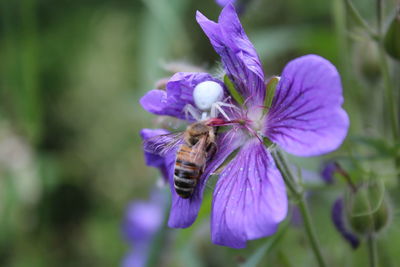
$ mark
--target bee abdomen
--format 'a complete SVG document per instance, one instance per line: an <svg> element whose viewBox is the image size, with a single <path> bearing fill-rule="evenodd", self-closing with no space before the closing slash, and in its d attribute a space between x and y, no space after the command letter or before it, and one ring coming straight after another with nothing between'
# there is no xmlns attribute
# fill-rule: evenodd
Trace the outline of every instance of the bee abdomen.
<svg viewBox="0 0 400 267"><path fill-rule="evenodd" d="M175 190L180 197L184 198L188 198L192 195L195 188L197 184L197 180L201 174L199 166L193 163L177 160L176 163L174 173L174 186Z"/></svg>
<svg viewBox="0 0 400 267"><path fill-rule="evenodd" d="M181 178L177 176L174 176L174 187L176 192L180 197L184 198L188 198L192 195L194 190L197 183L197 180L191 179Z"/></svg>

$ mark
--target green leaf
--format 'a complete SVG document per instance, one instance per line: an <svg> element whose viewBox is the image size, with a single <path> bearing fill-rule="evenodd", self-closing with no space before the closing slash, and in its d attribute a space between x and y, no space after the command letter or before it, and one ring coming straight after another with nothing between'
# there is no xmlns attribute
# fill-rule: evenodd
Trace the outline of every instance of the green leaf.
<svg viewBox="0 0 400 267"><path fill-rule="evenodd" d="M230 94L234 99L235 101L241 105L243 105L244 101L242 97L238 91L236 90L235 86L228 76L226 74L224 77L224 82L226 86L227 87Z"/></svg>

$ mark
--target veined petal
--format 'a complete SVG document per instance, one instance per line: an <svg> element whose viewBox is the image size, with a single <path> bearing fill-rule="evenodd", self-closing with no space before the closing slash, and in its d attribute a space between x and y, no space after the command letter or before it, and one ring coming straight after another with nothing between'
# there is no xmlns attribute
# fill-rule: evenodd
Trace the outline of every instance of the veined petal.
<svg viewBox="0 0 400 267"><path fill-rule="evenodd" d="M246 246L246 241L267 236L276 232L279 223L286 217L288 204L285 186L280 173L276 167L270 154L256 138L248 142L239 152L235 158L228 164L221 174L214 191L212 217L211 223L212 239L215 244L227 246L235 248L242 248Z"/></svg>
<svg viewBox="0 0 400 267"><path fill-rule="evenodd" d="M312 156L330 152L338 148L346 137L349 125L349 119L346 112L341 108L343 101L342 88L339 74L334 66L328 60L316 55L307 55L289 62L284 69L279 83L277 87L275 96L265 124L264 133L269 139L278 144L285 150L290 153L299 156Z"/></svg>
<svg viewBox="0 0 400 267"><path fill-rule="evenodd" d="M193 224L197 216L201 203L205 186L208 179L212 174L225 160L231 153L241 145L240 134L232 131L220 135L217 142L218 146L218 150L209 163L208 162L204 172L201 176L195 190L190 198L186 199L181 198L176 192L174 188L173 175L174 165L175 161L167 163L169 167L170 173L169 179L172 196L172 204L168 223L169 227L178 228L186 228Z"/></svg>
<svg viewBox="0 0 400 267"><path fill-rule="evenodd" d="M209 39L215 50L221 57L223 65L228 76L233 82L241 94L245 99L250 98L249 102L258 104L263 102L265 95L264 74L262 68L261 62L254 47L246 35L235 10L233 4L228 4L222 11L219 18L218 23L211 21L198 11L196 15L197 21Z"/></svg>
<svg viewBox="0 0 400 267"><path fill-rule="evenodd" d="M190 104L194 106L193 95L193 91L196 85L205 81L214 81L224 85L218 80L213 78L210 74L203 73L179 72L172 76L166 86L166 91L162 90L152 90L140 99L140 103L145 110L157 115L166 115L176 117L182 119L194 120L191 117L187 118L183 110L186 104Z"/></svg>

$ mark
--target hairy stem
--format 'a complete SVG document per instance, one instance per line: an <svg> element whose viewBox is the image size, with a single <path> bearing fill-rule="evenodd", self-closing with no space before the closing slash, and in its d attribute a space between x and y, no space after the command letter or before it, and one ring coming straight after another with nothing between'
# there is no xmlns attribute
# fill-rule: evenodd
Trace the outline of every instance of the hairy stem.
<svg viewBox="0 0 400 267"><path fill-rule="evenodd" d="M369 257L370 267L374 267L378 266L377 263L377 253L376 240L374 235L372 234L370 234L367 239L368 247L368 253Z"/></svg>
<svg viewBox="0 0 400 267"><path fill-rule="evenodd" d="M325 267L326 264L323 258L321 250L317 237L315 229L310 214L302 189L297 185L293 175L289 168L286 160L282 153L278 149L272 153L272 154L286 184L290 191L296 199L300 211L303 219L306 230L306 233L308 237L313 251L319 266L321 267Z"/></svg>

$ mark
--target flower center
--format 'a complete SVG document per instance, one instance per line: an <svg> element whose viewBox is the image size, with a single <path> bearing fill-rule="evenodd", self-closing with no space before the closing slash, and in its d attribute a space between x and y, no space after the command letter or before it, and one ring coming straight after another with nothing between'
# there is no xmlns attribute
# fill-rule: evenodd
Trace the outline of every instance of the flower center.
<svg viewBox="0 0 400 267"><path fill-rule="evenodd" d="M257 131L257 132L262 130L264 126L264 119L263 108L261 107L254 107L250 109L249 108L247 116L249 121L249 125L253 130Z"/></svg>

